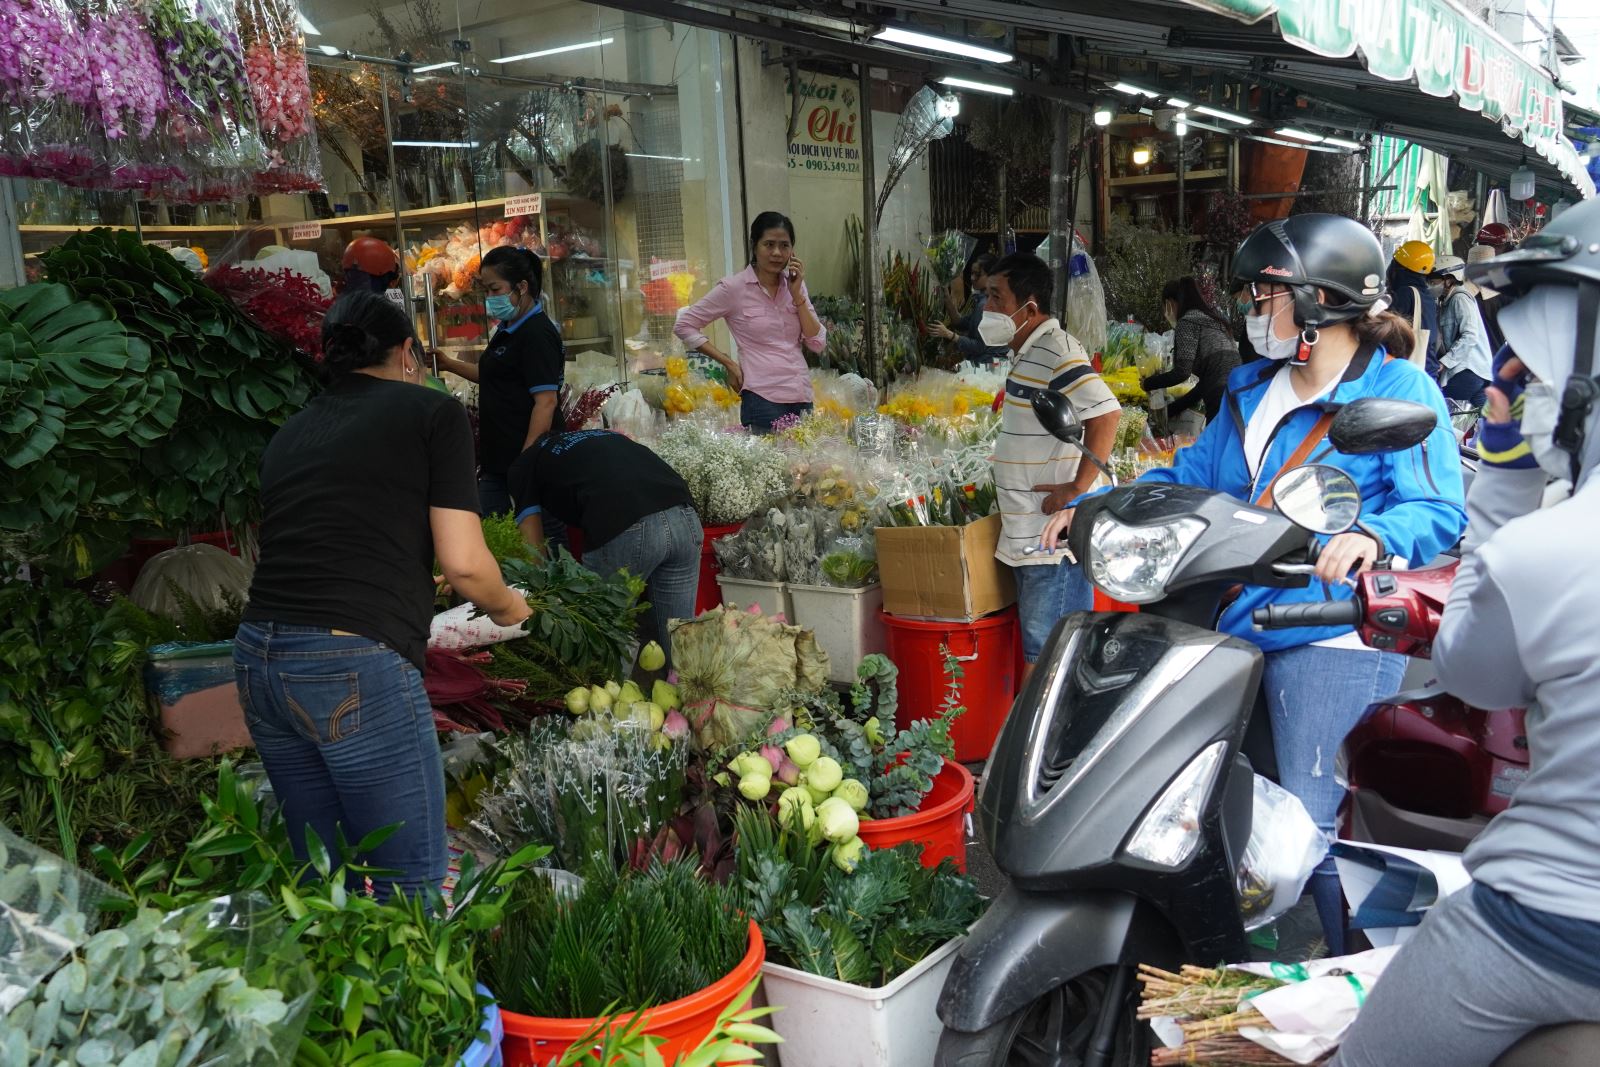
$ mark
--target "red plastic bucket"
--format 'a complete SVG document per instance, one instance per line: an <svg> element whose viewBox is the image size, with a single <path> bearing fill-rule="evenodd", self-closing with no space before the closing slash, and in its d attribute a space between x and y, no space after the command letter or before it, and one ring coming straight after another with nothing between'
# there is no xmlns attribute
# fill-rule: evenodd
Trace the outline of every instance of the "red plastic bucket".
<svg viewBox="0 0 1600 1067"><path fill-rule="evenodd" d="M717 582L718 571L713 546L713 540L739 532L742 523L703 527L703 540L695 609L698 614L717 606L722 602L722 594Z"/></svg>
<svg viewBox="0 0 1600 1067"><path fill-rule="evenodd" d="M668 1064L701 1043L714 1027L719 1015L749 983L758 977L765 959L764 941L757 923L749 922L749 950L734 969L713 984L686 997L645 1010L645 1032L666 1039L658 1050ZM522 1015L502 1009L505 1036L501 1047L506 1067L543 1067L558 1060L573 1044L595 1027L596 1019L558 1019ZM612 1029L621 1030L631 1024L638 1012L616 1016Z"/></svg>
<svg viewBox="0 0 1600 1067"><path fill-rule="evenodd" d="M944 858L951 858L962 871L966 869L965 815L973 809L975 790L972 774L958 762L946 761L943 769L934 778L932 788L916 814L886 819L861 821L858 834L868 847L874 849L890 848L906 842L917 842L923 845L922 864L927 867L936 867Z"/></svg>
<svg viewBox="0 0 1600 1067"><path fill-rule="evenodd" d="M947 647L964 669L959 695L966 710L951 726L956 761L968 763L987 759L1017 691L1017 618L1014 609L971 622L911 620L883 613L889 657L899 670L899 708L896 724L903 729L915 720L936 717L944 702L946 684L942 649Z"/></svg>

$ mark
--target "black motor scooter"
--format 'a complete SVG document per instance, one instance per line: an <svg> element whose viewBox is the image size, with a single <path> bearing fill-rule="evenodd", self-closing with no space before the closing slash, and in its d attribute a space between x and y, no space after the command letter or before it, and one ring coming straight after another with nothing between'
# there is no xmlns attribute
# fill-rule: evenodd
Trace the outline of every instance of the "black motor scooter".
<svg viewBox="0 0 1600 1067"><path fill-rule="evenodd" d="M1311 580L1316 538L1350 529L1359 521L1360 494L1352 478L1335 467L1310 465L1284 472L1275 481L1273 511L1213 491L1180 485L1137 483L1114 489L1078 507L1068 544L1094 584L1118 600L1144 605L1139 614L1076 614L1059 621L997 740L978 800L978 828L1008 884L970 933L947 978L939 1004L942 1032L937 1067L1049 1067L1148 1063L1148 1028L1135 1022L1134 966L1241 960L1249 956L1237 877L1252 820L1253 771L1242 750L1263 669L1259 647L1215 630L1223 596L1233 585L1304 586ZM1424 441L1437 422L1432 408L1404 401L1365 397L1341 408L1327 437L1344 454L1402 451ZM1060 439L1081 445L1082 430L1061 394L1041 390L1032 401L1042 424Z"/></svg>

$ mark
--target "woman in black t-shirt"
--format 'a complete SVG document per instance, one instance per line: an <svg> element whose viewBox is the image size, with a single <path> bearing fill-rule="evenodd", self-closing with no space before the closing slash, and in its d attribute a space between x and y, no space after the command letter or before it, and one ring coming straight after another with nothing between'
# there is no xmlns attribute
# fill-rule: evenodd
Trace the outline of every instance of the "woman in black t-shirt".
<svg viewBox="0 0 1600 1067"><path fill-rule="evenodd" d="M479 490L481 514L503 514L512 510L506 475L516 457L543 434L562 430L558 401L564 374L565 354L559 331L544 310L542 295L542 262L531 250L499 246L483 257L479 272L487 313L500 324L476 365L440 353L439 366L479 384Z"/></svg>
<svg viewBox="0 0 1600 1067"><path fill-rule="evenodd" d="M530 615L526 601L506 586L482 536L471 459L471 435L465 412L452 397L425 387L407 315L377 293L349 292L326 315L322 341L332 385L279 429L261 459L261 554L235 644L236 678L248 727L284 811L297 858L306 859L305 828L310 826L332 852L336 826L350 843L377 829L399 823L400 829L364 855L362 861L397 874L378 883L379 895L442 885L446 862L443 770L422 670L434 599L433 561L437 555L446 581L502 625L514 625Z"/></svg>

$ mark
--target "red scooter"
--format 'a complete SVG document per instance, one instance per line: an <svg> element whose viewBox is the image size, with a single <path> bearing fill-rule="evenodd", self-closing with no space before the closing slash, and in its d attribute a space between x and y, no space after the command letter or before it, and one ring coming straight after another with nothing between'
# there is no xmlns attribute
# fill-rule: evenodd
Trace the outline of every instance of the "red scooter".
<svg viewBox="0 0 1600 1067"><path fill-rule="evenodd" d="M1508 803L1530 769L1523 708L1489 711L1469 706L1432 683L1402 692L1376 706L1347 738L1342 756L1350 791L1341 835L1349 840L1461 852ZM1444 565L1416 571L1372 571L1359 576L1353 610L1360 610L1359 633L1368 646L1427 660L1459 562Z"/></svg>

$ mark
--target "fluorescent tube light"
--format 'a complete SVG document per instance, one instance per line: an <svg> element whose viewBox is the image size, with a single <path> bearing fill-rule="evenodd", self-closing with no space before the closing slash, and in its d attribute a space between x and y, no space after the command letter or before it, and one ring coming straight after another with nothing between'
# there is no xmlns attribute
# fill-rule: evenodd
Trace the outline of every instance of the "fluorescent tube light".
<svg viewBox="0 0 1600 1067"><path fill-rule="evenodd" d="M1173 97L1167 98L1167 103L1172 106L1182 109L1187 109L1193 106L1192 102L1180 97Z"/></svg>
<svg viewBox="0 0 1600 1067"><path fill-rule="evenodd" d="M1282 127L1275 130L1276 135L1310 143L1321 143L1324 139L1322 135L1290 127Z"/></svg>
<svg viewBox="0 0 1600 1067"><path fill-rule="evenodd" d="M968 41L942 37L903 28L890 26L873 35L874 39L909 47L942 52L991 63L1010 63L1015 57L1009 53L974 44Z"/></svg>
<svg viewBox="0 0 1600 1067"><path fill-rule="evenodd" d="M317 51L326 56L333 57L341 57L345 55L345 50L336 46L326 45L315 46Z"/></svg>
<svg viewBox="0 0 1600 1067"><path fill-rule="evenodd" d="M1358 142L1334 136L1324 136L1321 142L1328 145L1355 151L1362 150L1363 146Z"/></svg>
<svg viewBox="0 0 1600 1067"><path fill-rule="evenodd" d="M1196 105L1193 110L1205 115L1242 125L1251 125L1254 120L1248 117L1233 112L1204 105Z"/></svg>
<svg viewBox="0 0 1600 1067"><path fill-rule="evenodd" d="M613 44L614 37L607 37L602 39L546 49L505 57L489 60L494 63L502 64L531 59L539 58Z"/></svg>
<svg viewBox="0 0 1600 1067"><path fill-rule="evenodd" d="M464 142L456 141L422 141L399 140L392 142L394 147L429 148L479 148L479 142L475 141Z"/></svg>
<svg viewBox="0 0 1600 1067"><path fill-rule="evenodd" d="M454 67L458 65L458 61L447 61L414 68L412 72L418 74L431 72Z"/></svg>
<svg viewBox="0 0 1600 1067"><path fill-rule="evenodd" d="M321 35L319 30L315 27L303 13L298 15L298 21L301 32L306 35Z"/></svg>
<svg viewBox="0 0 1600 1067"><path fill-rule="evenodd" d="M625 156L629 158L666 161L684 163L692 161L690 157L651 154L631 152L625 152Z"/></svg>
<svg viewBox="0 0 1600 1067"><path fill-rule="evenodd" d="M1116 82L1110 87L1114 90L1129 95L1138 95L1153 98L1160 96L1157 92L1125 82Z"/></svg>
<svg viewBox="0 0 1600 1067"><path fill-rule="evenodd" d="M1006 86L954 77L945 77L940 79L940 83L949 87L1009 96L1015 95L1014 90Z"/></svg>

